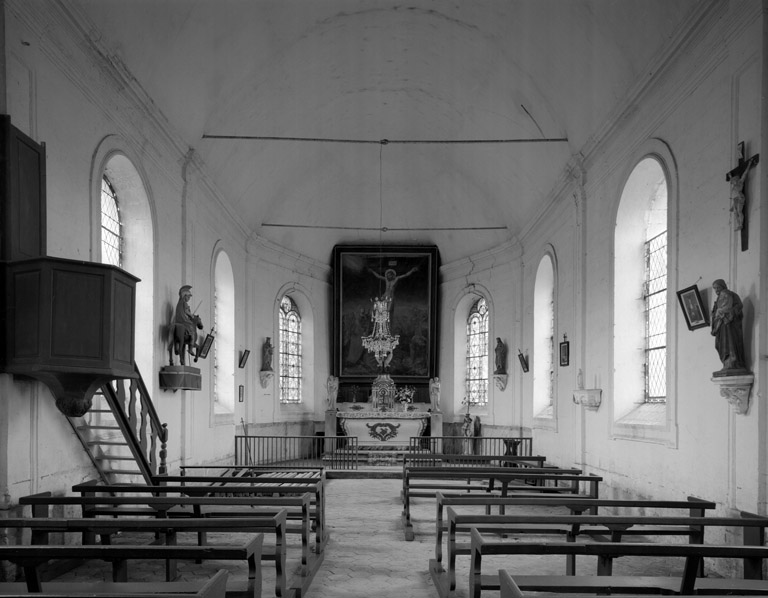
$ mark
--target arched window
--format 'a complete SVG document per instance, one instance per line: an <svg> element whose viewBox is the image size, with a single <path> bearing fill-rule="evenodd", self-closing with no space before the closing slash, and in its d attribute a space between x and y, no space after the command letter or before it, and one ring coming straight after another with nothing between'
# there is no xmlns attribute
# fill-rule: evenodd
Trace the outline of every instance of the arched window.
<svg viewBox="0 0 768 598"><path fill-rule="evenodd" d="M215 331L215 340L212 347L214 372L213 379L214 414L228 415L234 413L235 407L235 300L234 277L231 263L225 251L219 251L216 256L214 264L213 313L212 327ZM227 416L227 424L231 420Z"/></svg>
<svg viewBox="0 0 768 598"><path fill-rule="evenodd" d="M465 388L466 398L471 405L486 405L488 400L489 342L489 310L485 298L480 298L472 306L467 317L466 330L466 369Z"/></svg>
<svg viewBox="0 0 768 598"><path fill-rule="evenodd" d="M134 359L139 370L146 379L155 367L155 356L157 351L166 352L167 348L157 331L155 316L156 298L154 285L155 255L154 221L150 193L135 163L112 144L111 137L94 154L92 178L92 220L94 227L92 238L92 260L119 267L141 279L135 290L135 350Z"/></svg>
<svg viewBox="0 0 768 598"><path fill-rule="evenodd" d="M533 354L533 412L535 417L554 417L554 392L555 364L554 355L555 347L554 270L552 259L549 255L545 255L540 262L536 275L534 291Z"/></svg>
<svg viewBox="0 0 768 598"><path fill-rule="evenodd" d="M102 176L101 193L101 262L107 264L122 267L122 255L123 237L122 224L117 194L112 184L107 176Z"/></svg>
<svg viewBox="0 0 768 598"><path fill-rule="evenodd" d="M622 392L617 392L614 406L616 423L632 425L662 424L666 420L667 378L667 242L668 214L667 205L668 187L666 175L659 160L648 156L639 162L627 180L622 194L616 219L614 264L614 385L620 385Z"/></svg>
<svg viewBox="0 0 768 598"><path fill-rule="evenodd" d="M280 402L285 404L292 403L300 403L302 399L302 344L301 317L297 305L290 296L286 295L281 300L279 306L279 362L280 384Z"/></svg>

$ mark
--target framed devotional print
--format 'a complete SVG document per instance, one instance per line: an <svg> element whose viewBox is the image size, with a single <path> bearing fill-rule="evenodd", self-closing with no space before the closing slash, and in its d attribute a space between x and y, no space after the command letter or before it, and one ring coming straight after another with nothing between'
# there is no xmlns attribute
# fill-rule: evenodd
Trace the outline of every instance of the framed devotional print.
<svg viewBox="0 0 768 598"><path fill-rule="evenodd" d="M693 285L677 292L677 296L685 318L689 331L703 327L708 326L707 312L697 286Z"/></svg>
<svg viewBox="0 0 768 598"><path fill-rule="evenodd" d="M436 246L335 246L333 254L334 302L333 327L333 369L342 384L370 383L380 373L389 374L397 384L427 383L437 370L437 280L439 256Z"/></svg>

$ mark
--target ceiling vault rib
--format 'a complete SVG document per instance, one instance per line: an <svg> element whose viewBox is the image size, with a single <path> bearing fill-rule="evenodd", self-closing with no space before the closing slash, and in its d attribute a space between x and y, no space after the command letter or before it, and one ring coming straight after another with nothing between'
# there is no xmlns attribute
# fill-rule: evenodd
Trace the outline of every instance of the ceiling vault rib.
<svg viewBox="0 0 768 598"><path fill-rule="evenodd" d="M392 144L503 144L526 143L568 143L567 137L557 138L480 139L436 140L384 139L376 140L333 138L289 137L277 136L231 135L203 134L202 139L230 140L241 141L284 141L330 143L375 144L385 145Z"/></svg>

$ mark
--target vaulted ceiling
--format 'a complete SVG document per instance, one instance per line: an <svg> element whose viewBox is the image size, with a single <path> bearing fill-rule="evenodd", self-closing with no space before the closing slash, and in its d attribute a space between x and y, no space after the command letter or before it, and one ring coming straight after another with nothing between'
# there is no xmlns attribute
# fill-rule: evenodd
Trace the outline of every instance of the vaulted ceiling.
<svg viewBox="0 0 768 598"><path fill-rule="evenodd" d="M467 257L518 239L544 209L572 157L583 151L623 105L634 86L646 79L701 0L129 0L74 0L100 32L102 43L124 63L172 125L201 158L210 177L250 231L291 250L325 262L336 243L436 243L445 263Z"/></svg>

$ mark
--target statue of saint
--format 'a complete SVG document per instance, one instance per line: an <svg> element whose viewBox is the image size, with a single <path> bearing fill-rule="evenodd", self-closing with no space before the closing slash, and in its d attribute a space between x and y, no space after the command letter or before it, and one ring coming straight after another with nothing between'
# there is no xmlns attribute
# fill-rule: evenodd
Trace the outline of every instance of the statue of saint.
<svg viewBox="0 0 768 598"><path fill-rule="evenodd" d="M464 439L462 442L462 450L463 454L469 455L473 454L473 449L474 429L472 416L468 412L465 413L461 428Z"/></svg>
<svg viewBox="0 0 768 598"><path fill-rule="evenodd" d="M430 378L429 385L429 391L432 408L436 411L440 411L440 381L438 377Z"/></svg>
<svg viewBox="0 0 768 598"><path fill-rule="evenodd" d="M330 375L327 380L327 398L328 408L333 409L335 405L337 398L339 387L339 378L335 376Z"/></svg>
<svg viewBox="0 0 768 598"><path fill-rule="evenodd" d="M189 304L192 294L190 285L183 285L178 292L179 298L174 312L173 321L170 327L170 340L168 349L169 355L169 364L173 366L173 354L178 355L181 365L186 365L186 353L188 352L194 356L194 361L198 361L199 346L197 342L197 329L202 329L203 325L200 317L192 312Z"/></svg>
<svg viewBox="0 0 768 598"><path fill-rule="evenodd" d="M262 364L261 371L273 371L272 367L273 347L271 343L271 338L267 337L263 345L262 350Z"/></svg>
<svg viewBox="0 0 768 598"><path fill-rule="evenodd" d="M711 333L715 338L715 347L723 365L722 369L714 373L715 376L723 376L747 372L744 352L743 331L742 327L743 313L743 305L739 295L728 289L723 279L717 279L711 284L717 296L712 309L711 320Z"/></svg>
<svg viewBox="0 0 768 598"><path fill-rule="evenodd" d="M497 336L495 351L495 367L494 374L507 374L507 347Z"/></svg>

